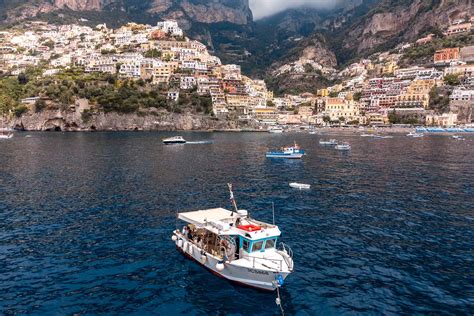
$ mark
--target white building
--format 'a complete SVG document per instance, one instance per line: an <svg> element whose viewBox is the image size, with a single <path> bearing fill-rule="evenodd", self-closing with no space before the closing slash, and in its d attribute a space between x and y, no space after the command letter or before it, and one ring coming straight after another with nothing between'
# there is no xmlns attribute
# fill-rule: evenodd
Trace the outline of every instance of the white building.
<svg viewBox="0 0 474 316"><path fill-rule="evenodd" d="M158 22L157 24L157 28L164 32L173 36L179 36L179 37L183 36L183 30L179 27L178 22L171 20L166 20L168 21Z"/></svg>
<svg viewBox="0 0 474 316"><path fill-rule="evenodd" d="M474 101L474 90L459 89L455 89L449 98L453 101Z"/></svg>
<svg viewBox="0 0 474 316"><path fill-rule="evenodd" d="M119 71L120 76L126 78L139 78L141 73L141 61L137 60L133 61L130 61L121 65Z"/></svg>
<svg viewBox="0 0 474 316"><path fill-rule="evenodd" d="M196 87L197 82L195 77L191 76L182 76L180 79L180 88L184 90L189 90L194 88L195 87Z"/></svg>

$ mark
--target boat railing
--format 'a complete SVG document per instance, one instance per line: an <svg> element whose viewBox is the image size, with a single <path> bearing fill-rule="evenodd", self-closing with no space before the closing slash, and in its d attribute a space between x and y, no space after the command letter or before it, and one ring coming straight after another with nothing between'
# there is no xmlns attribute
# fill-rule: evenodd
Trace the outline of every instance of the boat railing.
<svg viewBox="0 0 474 316"><path fill-rule="evenodd" d="M280 246L281 250L287 253L290 257L291 258L293 259L293 252L291 248L286 244L282 242L280 242Z"/></svg>

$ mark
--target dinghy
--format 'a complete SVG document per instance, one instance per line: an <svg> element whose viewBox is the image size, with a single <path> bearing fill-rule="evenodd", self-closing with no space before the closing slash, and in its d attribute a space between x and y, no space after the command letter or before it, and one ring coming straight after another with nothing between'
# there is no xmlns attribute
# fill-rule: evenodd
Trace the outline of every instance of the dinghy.
<svg viewBox="0 0 474 316"><path fill-rule="evenodd" d="M309 184L305 184L293 182L294 183L289 183L289 186L293 188L295 188L301 190L307 190L311 188L311 185Z"/></svg>

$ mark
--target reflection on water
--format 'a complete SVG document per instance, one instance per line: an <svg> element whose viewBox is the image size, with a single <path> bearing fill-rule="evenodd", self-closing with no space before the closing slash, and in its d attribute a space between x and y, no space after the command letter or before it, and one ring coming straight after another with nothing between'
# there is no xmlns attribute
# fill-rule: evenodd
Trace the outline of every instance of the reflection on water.
<svg viewBox="0 0 474 316"><path fill-rule="evenodd" d="M459 142L448 137L432 136L419 139L396 136L392 139L376 139L348 136L335 138L351 142L352 152L343 153L319 145L319 135L289 134L278 135L242 133L238 134L182 133L189 142L204 142L177 146L165 146L160 141L171 133L100 133L38 134L28 138L19 136L8 142L0 142L0 294L0 310L9 313L70 313L241 314L279 314L274 302L275 295L238 287L214 276L178 253L170 239L170 233L176 225L175 212L220 206L229 207L225 183L233 182L239 206L249 210L259 219L271 221L271 203L275 203L277 222L283 230L283 238L295 251L296 272L287 279L282 295L284 308L288 314L381 313L385 314L440 313L469 314L474 309L472 264L474 257L472 249L474 212L474 169L473 164L474 138ZM267 160L264 155L266 151L289 144L296 140L309 154L302 160ZM294 181L312 184L311 191L293 190L287 184Z"/></svg>

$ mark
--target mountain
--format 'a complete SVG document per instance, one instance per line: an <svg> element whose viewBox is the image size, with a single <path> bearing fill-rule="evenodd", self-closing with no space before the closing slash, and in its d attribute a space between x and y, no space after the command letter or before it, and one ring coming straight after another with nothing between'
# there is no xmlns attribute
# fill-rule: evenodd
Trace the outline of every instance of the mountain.
<svg viewBox="0 0 474 316"><path fill-rule="evenodd" d="M244 72L251 76L273 78L280 68L302 61L328 68L336 68L362 56L367 56L378 51L391 49L401 42L414 40L424 34L442 29L454 19L468 16L472 13L471 0L340 0L332 9L318 9L310 7L293 8L254 22L248 0L45 0L0 0L0 19L5 23L15 23L32 18L37 18L62 23L76 22L80 18L86 18L91 25L104 22L115 27L131 21L153 24L160 19L171 18L177 20L189 36L204 42L226 63L240 63ZM285 87L284 92L296 87L300 89L314 89L328 80L323 76L300 76L296 78L289 72L274 80L268 80L276 85Z"/></svg>
<svg viewBox="0 0 474 316"><path fill-rule="evenodd" d="M45 1L37 0L0 0L0 11L5 22L10 23L50 13L72 14L77 11L87 18L103 17L114 24L121 23L122 18L147 21L155 21L162 18L172 18L181 22L185 28L189 28L193 22L208 23L228 22L239 25L246 24L252 21L252 14L247 0L49 0ZM114 21L111 17L117 17L120 19Z"/></svg>

